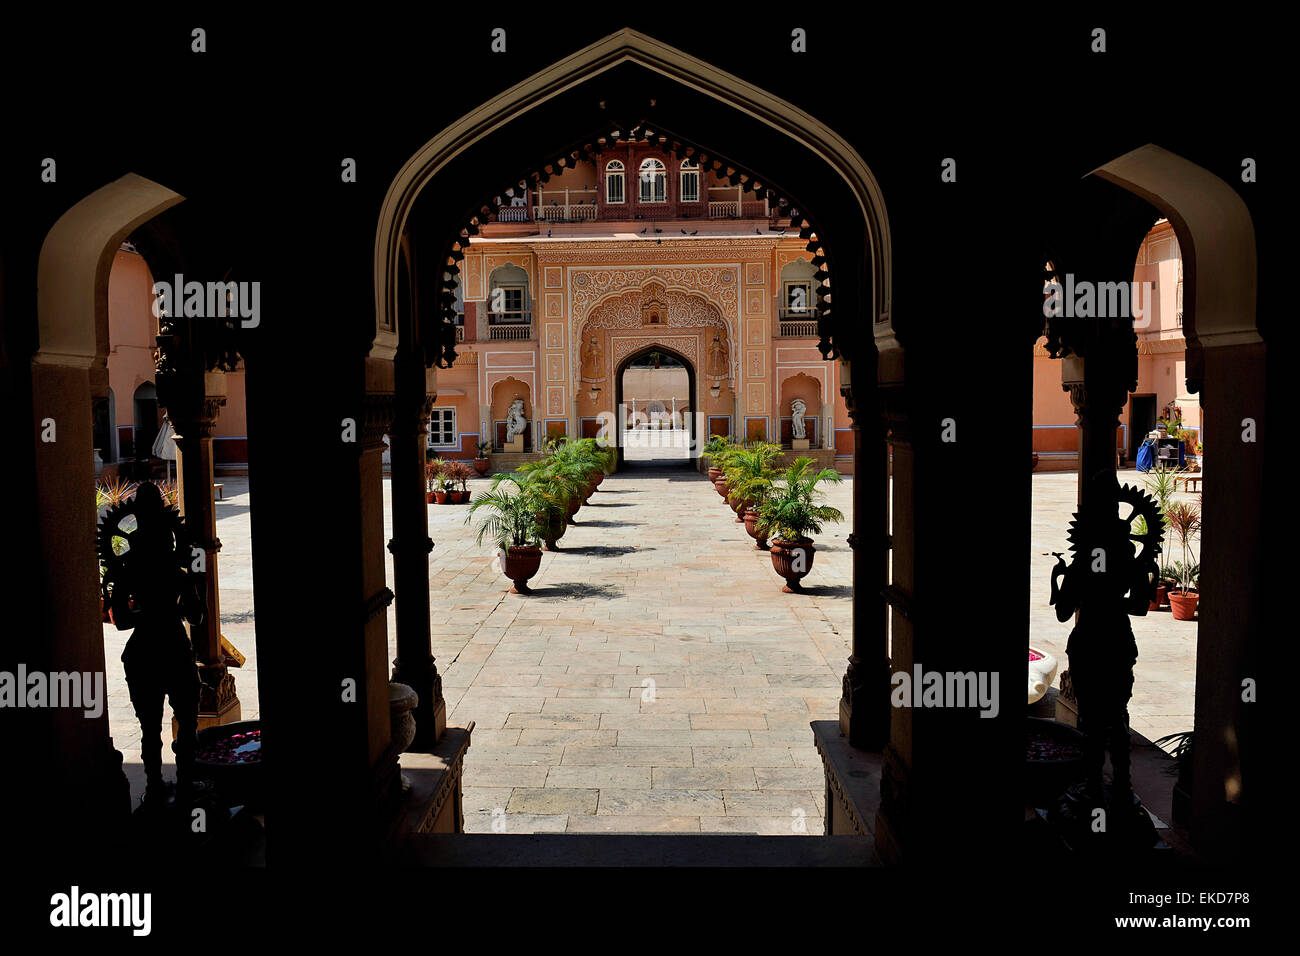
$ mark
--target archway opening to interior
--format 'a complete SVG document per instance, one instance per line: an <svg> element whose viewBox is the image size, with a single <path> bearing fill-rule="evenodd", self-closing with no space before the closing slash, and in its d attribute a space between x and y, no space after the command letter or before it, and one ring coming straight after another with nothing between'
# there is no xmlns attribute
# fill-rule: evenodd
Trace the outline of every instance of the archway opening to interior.
<svg viewBox="0 0 1300 956"><path fill-rule="evenodd" d="M662 345L656 344L641 348L620 363L617 378L618 439L623 465L648 467L688 467L692 464L695 438L699 431L696 421L696 375L694 365L681 354Z"/></svg>

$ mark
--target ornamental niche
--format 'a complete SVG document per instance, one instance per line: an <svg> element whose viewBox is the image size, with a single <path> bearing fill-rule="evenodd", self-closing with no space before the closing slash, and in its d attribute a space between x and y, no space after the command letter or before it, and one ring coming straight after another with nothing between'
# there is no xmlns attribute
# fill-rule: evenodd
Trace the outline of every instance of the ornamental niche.
<svg viewBox="0 0 1300 956"><path fill-rule="evenodd" d="M581 349L590 339L589 329L640 328L647 324L662 325L672 329L715 326L721 328L727 345L732 381L739 380L737 333L739 313L736 264L717 265L586 268L570 268L570 361L573 368L581 368ZM654 300L662 302L661 322L647 323L646 318L654 314L642 308Z"/></svg>

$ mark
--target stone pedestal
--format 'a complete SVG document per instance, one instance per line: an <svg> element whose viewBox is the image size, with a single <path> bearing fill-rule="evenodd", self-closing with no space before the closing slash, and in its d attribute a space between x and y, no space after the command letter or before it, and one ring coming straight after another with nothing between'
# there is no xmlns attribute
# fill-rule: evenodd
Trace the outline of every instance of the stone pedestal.
<svg viewBox="0 0 1300 956"><path fill-rule="evenodd" d="M221 649L218 558L222 542L217 538L213 482L213 435L219 412L226 402L227 386L224 374L217 372L182 373L167 385L168 414L175 432L179 506L194 547L201 549L206 613L201 623L186 625L195 653L201 683L198 722L199 729L239 721L242 715L233 677L223 661Z"/></svg>
<svg viewBox="0 0 1300 956"><path fill-rule="evenodd" d="M507 453L523 453L524 449L524 441L522 436L516 436L514 439L503 443L502 450Z"/></svg>
<svg viewBox="0 0 1300 956"><path fill-rule="evenodd" d="M807 439L793 439L791 445L792 451L807 451L810 447L810 441Z"/></svg>

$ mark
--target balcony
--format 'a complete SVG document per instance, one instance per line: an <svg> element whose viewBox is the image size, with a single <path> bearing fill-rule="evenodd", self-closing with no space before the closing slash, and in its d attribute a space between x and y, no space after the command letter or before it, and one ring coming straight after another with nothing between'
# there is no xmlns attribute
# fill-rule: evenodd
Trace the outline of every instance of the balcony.
<svg viewBox="0 0 1300 956"><path fill-rule="evenodd" d="M578 222L595 221L597 217L597 207L594 202L586 205L576 203L570 204L561 204L557 202L553 205L533 207L536 221L553 223L564 222Z"/></svg>
<svg viewBox="0 0 1300 956"><path fill-rule="evenodd" d="M488 337L490 341L526 341L532 339L531 312L488 312Z"/></svg>
<svg viewBox="0 0 1300 956"><path fill-rule="evenodd" d="M817 313L815 309L805 309L801 310L781 309L779 315L779 338L797 338L818 337L817 318Z"/></svg>
<svg viewBox="0 0 1300 956"><path fill-rule="evenodd" d="M729 219L742 218L765 219L769 218L770 214L766 201L745 201L731 200L729 201L708 201L708 218L713 219Z"/></svg>

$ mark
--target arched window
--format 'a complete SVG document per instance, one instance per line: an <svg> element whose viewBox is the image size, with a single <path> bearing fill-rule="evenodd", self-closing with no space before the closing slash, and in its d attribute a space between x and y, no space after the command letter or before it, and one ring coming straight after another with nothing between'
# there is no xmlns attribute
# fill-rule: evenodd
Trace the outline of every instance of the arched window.
<svg viewBox="0 0 1300 956"><path fill-rule="evenodd" d="M648 158L641 163L639 176L640 188L640 203L666 203L666 172L664 164L658 159Z"/></svg>
<svg viewBox="0 0 1300 956"><path fill-rule="evenodd" d="M680 164L680 201L684 203L698 202L700 197L699 190L699 171L698 164L687 158Z"/></svg>
<svg viewBox="0 0 1300 956"><path fill-rule="evenodd" d="M606 195L606 204L621 204L625 202L624 179L624 164L620 161L615 160L607 163L605 175Z"/></svg>

